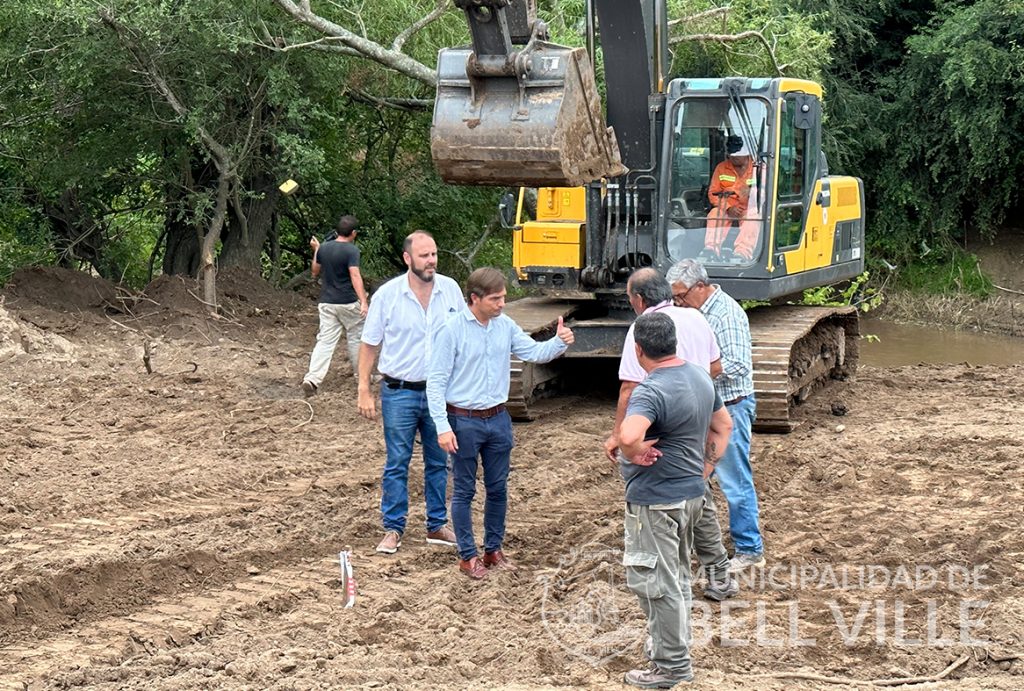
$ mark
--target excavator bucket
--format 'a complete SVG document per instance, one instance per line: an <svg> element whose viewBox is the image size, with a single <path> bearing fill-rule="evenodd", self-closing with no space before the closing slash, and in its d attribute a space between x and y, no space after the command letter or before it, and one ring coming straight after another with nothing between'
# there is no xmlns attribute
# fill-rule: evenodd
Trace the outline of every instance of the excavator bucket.
<svg viewBox="0 0 1024 691"><path fill-rule="evenodd" d="M438 82L431 134L431 153L438 172L445 181L456 184L540 187L575 187L603 177L612 177L625 174L614 132L605 125L593 70L584 49L537 42L532 50L509 57L504 66L481 68L470 48L440 50L438 65Z"/></svg>

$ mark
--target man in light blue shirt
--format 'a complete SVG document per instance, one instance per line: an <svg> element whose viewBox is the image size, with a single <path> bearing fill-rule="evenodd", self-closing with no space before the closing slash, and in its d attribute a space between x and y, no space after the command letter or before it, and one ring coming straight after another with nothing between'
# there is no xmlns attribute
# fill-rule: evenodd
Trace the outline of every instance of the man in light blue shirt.
<svg viewBox="0 0 1024 691"><path fill-rule="evenodd" d="M446 454L437 444L437 433L427 407L426 380L434 334L449 316L466 309L459 286L453 279L436 273L437 249L434 239L424 231L416 231L405 238L403 258L409 268L407 272L385 283L373 296L363 329L359 363L358 404L360 414L369 419L376 418L375 401L370 388L371 373L378 351L380 355L378 369L383 375L381 386L381 404L386 452L382 483L381 511L385 535L377 548L378 552L393 554L400 548L408 511L408 475L416 432L421 436L424 465L424 495L426 506L426 542L455 547L455 535L447 525L446 491L448 474Z"/></svg>
<svg viewBox="0 0 1024 691"><path fill-rule="evenodd" d="M507 480L513 441L511 419L505 407L510 387L510 354L529 362L548 362L561 355L574 340L573 332L559 318L555 337L543 342L535 341L503 312L506 294L505 279L499 269L481 268L470 274L466 288L469 310L451 316L437 333L427 379L427 398L432 419L437 430L438 446L452 455L453 491L451 512L460 558L459 569L472 579L485 578L488 568L515 570L502 552L507 504ZM485 542L483 560L479 559L472 527L471 510L475 491L478 460L483 469L486 498L484 509Z"/></svg>

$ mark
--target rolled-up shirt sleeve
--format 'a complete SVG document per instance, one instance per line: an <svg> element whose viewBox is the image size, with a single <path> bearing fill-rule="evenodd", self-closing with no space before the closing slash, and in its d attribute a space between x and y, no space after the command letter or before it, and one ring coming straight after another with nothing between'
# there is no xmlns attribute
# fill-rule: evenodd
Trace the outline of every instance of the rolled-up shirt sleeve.
<svg viewBox="0 0 1024 691"><path fill-rule="evenodd" d="M454 319L451 319L439 328L433 342L431 359L428 372L426 390L429 412L437 431L438 435L452 431L448 421L446 405L446 396L448 385L454 365L455 356Z"/></svg>

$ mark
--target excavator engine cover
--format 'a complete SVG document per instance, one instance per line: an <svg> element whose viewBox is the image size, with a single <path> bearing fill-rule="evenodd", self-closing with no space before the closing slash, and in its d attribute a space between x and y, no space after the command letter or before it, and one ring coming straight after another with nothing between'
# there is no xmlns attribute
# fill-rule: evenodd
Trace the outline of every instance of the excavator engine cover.
<svg viewBox="0 0 1024 691"><path fill-rule="evenodd" d="M431 132L431 153L440 177L450 184L543 187L575 187L600 178L625 174L614 132L605 126L593 70L585 50L537 41L530 49L503 57L503 64L481 63L470 48L440 50L438 62L438 83Z"/></svg>

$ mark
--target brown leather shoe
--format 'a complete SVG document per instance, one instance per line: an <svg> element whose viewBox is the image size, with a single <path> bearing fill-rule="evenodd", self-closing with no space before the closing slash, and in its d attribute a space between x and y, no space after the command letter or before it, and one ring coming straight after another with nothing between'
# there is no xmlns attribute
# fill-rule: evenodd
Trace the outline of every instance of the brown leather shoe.
<svg viewBox="0 0 1024 691"><path fill-rule="evenodd" d="M476 580L481 580L487 577L488 573L486 568L478 557L472 557L470 560L459 560L459 568L461 572L470 578Z"/></svg>
<svg viewBox="0 0 1024 691"><path fill-rule="evenodd" d="M493 552L486 552L483 558L483 563L486 568L504 571L516 571L517 568L503 553L500 549Z"/></svg>
<svg viewBox="0 0 1024 691"><path fill-rule="evenodd" d="M382 540L378 545L376 549L377 552L389 554L393 554L401 547L401 534L396 531L388 531Z"/></svg>
<svg viewBox="0 0 1024 691"><path fill-rule="evenodd" d="M453 547L457 546L456 536L449 526L443 526L438 529L427 533L425 541L429 544Z"/></svg>

